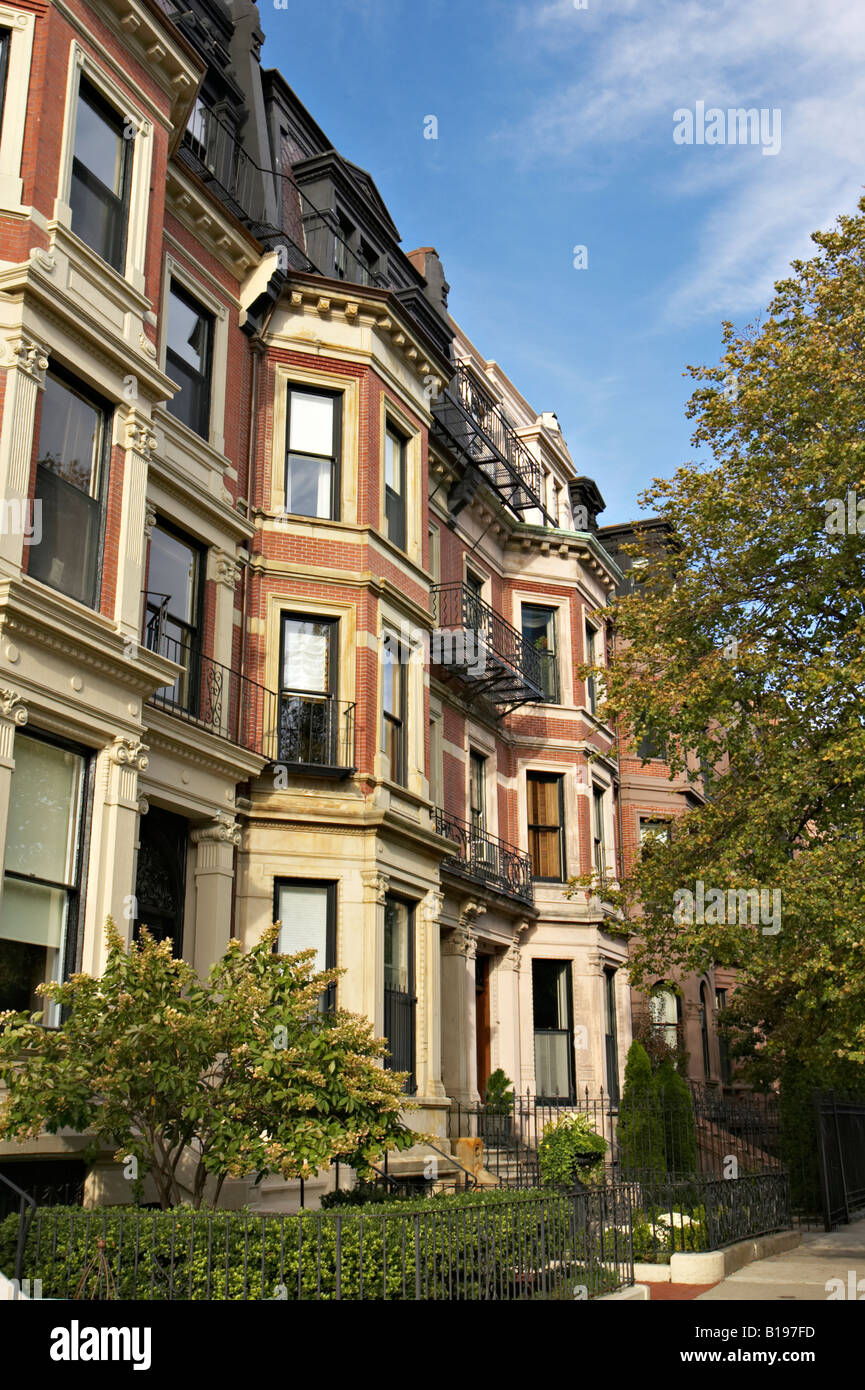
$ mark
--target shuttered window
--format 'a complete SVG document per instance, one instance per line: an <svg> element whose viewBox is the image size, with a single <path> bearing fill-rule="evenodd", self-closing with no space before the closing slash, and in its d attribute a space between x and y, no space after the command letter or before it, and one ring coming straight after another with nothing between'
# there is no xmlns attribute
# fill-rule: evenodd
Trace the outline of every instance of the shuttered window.
<svg viewBox="0 0 865 1390"><path fill-rule="evenodd" d="M533 878L562 881L564 875L563 817L563 778L560 774L538 773L529 772L527 777L528 821L529 848Z"/></svg>

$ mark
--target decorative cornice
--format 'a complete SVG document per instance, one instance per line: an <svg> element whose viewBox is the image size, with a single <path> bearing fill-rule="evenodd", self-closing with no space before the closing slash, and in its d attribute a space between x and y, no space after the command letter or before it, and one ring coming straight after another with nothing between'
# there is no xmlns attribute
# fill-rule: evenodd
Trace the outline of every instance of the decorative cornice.
<svg viewBox="0 0 865 1390"><path fill-rule="evenodd" d="M28 722L28 710L20 694L11 688L0 688L0 718L21 727Z"/></svg>

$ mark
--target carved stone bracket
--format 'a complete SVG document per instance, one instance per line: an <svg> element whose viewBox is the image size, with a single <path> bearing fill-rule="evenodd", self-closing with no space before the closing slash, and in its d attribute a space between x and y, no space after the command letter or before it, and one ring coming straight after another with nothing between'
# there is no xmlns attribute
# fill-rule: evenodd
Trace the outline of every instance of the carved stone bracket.
<svg viewBox="0 0 865 1390"><path fill-rule="evenodd" d="M477 952L477 940L470 931L462 928L450 929L443 937L441 944L441 951L443 956L451 956L462 955L467 961L475 959Z"/></svg>
<svg viewBox="0 0 865 1390"><path fill-rule="evenodd" d="M374 901L380 904L384 904L390 881L389 876L377 870L361 872L361 877L364 888L365 897L367 901Z"/></svg>
<svg viewBox="0 0 865 1390"><path fill-rule="evenodd" d="M6 365L16 367L29 376L41 387L44 383L44 376L49 364L49 356L48 349L42 346L38 341L26 334L22 333L7 339L9 361Z"/></svg>
<svg viewBox="0 0 865 1390"><path fill-rule="evenodd" d="M28 711L20 694L11 688L0 688L0 719L4 720L19 726L25 725L28 720Z"/></svg>
<svg viewBox="0 0 865 1390"><path fill-rule="evenodd" d="M133 412L127 417L124 428L125 434L125 447L135 451L148 461L158 442L149 422Z"/></svg>
<svg viewBox="0 0 865 1390"><path fill-rule="evenodd" d="M213 568L213 578L233 592L238 584L241 573L241 564L235 556L226 551L214 550L212 562Z"/></svg>
<svg viewBox="0 0 865 1390"><path fill-rule="evenodd" d="M122 767L128 767L135 771L142 772L149 766L148 747L141 742L129 737L118 737L108 750L111 761Z"/></svg>
<svg viewBox="0 0 865 1390"><path fill-rule="evenodd" d="M152 531L157 519L157 513L154 504L147 502L145 509L144 532L146 541L150 541L152 535Z"/></svg>
<svg viewBox="0 0 865 1390"><path fill-rule="evenodd" d="M220 811L210 822L192 830L190 838L193 844L199 844L208 842L230 844L234 846L240 846L242 834L242 827L230 813Z"/></svg>
<svg viewBox="0 0 865 1390"><path fill-rule="evenodd" d="M458 919L460 927L467 931L471 931L471 929L478 917L484 914L486 910L483 904L473 899L465 899L461 905Z"/></svg>

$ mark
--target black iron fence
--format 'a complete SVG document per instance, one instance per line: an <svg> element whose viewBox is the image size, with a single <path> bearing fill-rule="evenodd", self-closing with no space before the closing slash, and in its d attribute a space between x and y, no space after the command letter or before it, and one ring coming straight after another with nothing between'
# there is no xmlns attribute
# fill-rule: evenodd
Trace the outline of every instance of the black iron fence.
<svg viewBox="0 0 865 1390"><path fill-rule="evenodd" d="M533 901L533 889L530 857L514 846L492 836L442 808L436 808L435 823L437 832L452 841L456 847L454 853L443 860L442 867L462 876L488 885L507 895L529 903Z"/></svg>
<svg viewBox="0 0 865 1390"><path fill-rule="evenodd" d="M27 1232L23 1253L23 1275L41 1281L42 1297L153 1300L476 1300L587 1299L633 1283L630 1187L608 1187L604 1190L569 1193L494 1194L483 1201L474 1194L364 1212L340 1210L281 1217L234 1213L150 1212L123 1207L95 1212L39 1208ZM15 1217L0 1226L0 1268L9 1245L18 1239Z"/></svg>
<svg viewBox="0 0 865 1390"><path fill-rule="evenodd" d="M816 1095L815 1102L823 1222L827 1231L847 1222L865 1209L865 1098L836 1092L829 1092Z"/></svg>
<svg viewBox="0 0 865 1390"><path fill-rule="evenodd" d="M616 1095L583 1093L555 1100L529 1094L512 1096L511 1101L485 1105L453 1104L449 1112L449 1138L479 1135L484 1143L485 1165L504 1186L532 1186L537 1180L537 1154L545 1127L566 1113L578 1112L586 1116L593 1130L607 1141L607 1171L614 1180L627 1179L631 1172L687 1171L722 1178L780 1170L784 1165L781 1149L778 1101L774 1095L735 1094L726 1096L693 1084L684 1103L668 1104L653 1096L621 1101Z"/></svg>
<svg viewBox="0 0 865 1390"><path fill-rule="evenodd" d="M692 1174L680 1175L651 1172L630 1179L634 1260L666 1263L672 1254L718 1250L745 1240L788 1229L792 1223L789 1183L785 1173L780 1172L725 1179Z"/></svg>

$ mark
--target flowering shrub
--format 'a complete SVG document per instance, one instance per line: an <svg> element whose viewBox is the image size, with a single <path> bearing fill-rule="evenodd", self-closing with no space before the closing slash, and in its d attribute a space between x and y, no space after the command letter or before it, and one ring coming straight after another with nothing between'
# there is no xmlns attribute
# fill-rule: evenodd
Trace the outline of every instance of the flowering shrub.
<svg viewBox="0 0 865 1390"><path fill-rule="evenodd" d="M707 1246L707 1231L704 1208L698 1207L690 1215L675 1208L671 1210L657 1208L634 1212L632 1225L633 1253L635 1260L648 1262L669 1263L671 1253L706 1250Z"/></svg>
<svg viewBox="0 0 865 1390"><path fill-rule="evenodd" d="M558 1186L571 1187L578 1183L589 1185L599 1182L604 1174L604 1157L607 1147L606 1141L594 1131L587 1116L579 1112L567 1112L545 1126L539 1148L539 1165L542 1182L545 1186ZM597 1155L596 1161L584 1167L577 1161L581 1155Z"/></svg>

